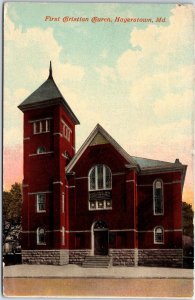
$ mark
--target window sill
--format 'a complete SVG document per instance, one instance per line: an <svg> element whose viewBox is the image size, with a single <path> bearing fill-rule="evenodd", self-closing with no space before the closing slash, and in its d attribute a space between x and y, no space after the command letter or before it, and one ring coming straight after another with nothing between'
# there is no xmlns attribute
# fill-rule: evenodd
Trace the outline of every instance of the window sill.
<svg viewBox="0 0 195 300"><path fill-rule="evenodd" d="M50 152L37 153L29 154L29 156L34 156L43 155L55 153L52 151L48 151Z"/></svg>
<svg viewBox="0 0 195 300"><path fill-rule="evenodd" d="M152 215L157 216L163 216L165 214L163 213L155 213Z"/></svg>
<svg viewBox="0 0 195 300"><path fill-rule="evenodd" d="M104 188L100 189L89 190L91 189L87 190L90 192L95 192L108 190L112 190L112 187L108 188Z"/></svg>
<svg viewBox="0 0 195 300"><path fill-rule="evenodd" d="M40 132L34 133L33 131L33 135L43 134L51 132L49 131L43 131L45 132Z"/></svg>
<svg viewBox="0 0 195 300"><path fill-rule="evenodd" d="M112 207L108 207L110 208L96 208L92 209L90 208L87 210L92 211L106 210L112 210Z"/></svg>
<svg viewBox="0 0 195 300"><path fill-rule="evenodd" d="M37 211L37 213L46 213L46 210L40 210L42 211Z"/></svg>
<svg viewBox="0 0 195 300"><path fill-rule="evenodd" d="M164 245L164 242L154 242L154 244L159 244Z"/></svg>

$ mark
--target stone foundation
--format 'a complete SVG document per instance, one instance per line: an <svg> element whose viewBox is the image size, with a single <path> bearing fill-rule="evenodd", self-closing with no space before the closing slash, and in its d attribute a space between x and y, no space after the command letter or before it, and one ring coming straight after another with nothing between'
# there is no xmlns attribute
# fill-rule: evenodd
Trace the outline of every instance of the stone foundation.
<svg viewBox="0 0 195 300"><path fill-rule="evenodd" d="M182 267L183 265L183 250L181 249L139 249L138 252L138 265L141 266L150 266L169 267Z"/></svg>
<svg viewBox="0 0 195 300"><path fill-rule="evenodd" d="M111 265L116 266L146 266L169 267L183 267L183 249L109 249L109 255L111 258ZM82 265L85 257L91 254L91 249L87 249L83 250L22 250L22 264L35 264L60 265L73 264Z"/></svg>
<svg viewBox="0 0 195 300"><path fill-rule="evenodd" d="M133 249L110 249L109 254L112 260L111 262L113 266L134 266L135 262L135 250Z"/></svg>
<svg viewBox="0 0 195 300"><path fill-rule="evenodd" d="M83 250L69 250L69 263L72 264L82 265L83 262L86 256L90 255L91 251L90 249L87 249Z"/></svg>
<svg viewBox="0 0 195 300"><path fill-rule="evenodd" d="M64 265L69 263L69 251L67 250L22 250L22 263L25 264L38 264L57 265Z"/></svg>

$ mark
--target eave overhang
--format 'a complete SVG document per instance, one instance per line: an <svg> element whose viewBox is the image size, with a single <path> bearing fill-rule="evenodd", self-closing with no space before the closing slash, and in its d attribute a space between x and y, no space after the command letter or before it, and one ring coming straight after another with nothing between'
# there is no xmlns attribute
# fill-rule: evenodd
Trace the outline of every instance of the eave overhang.
<svg viewBox="0 0 195 300"><path fill-rule="evenodd" d="M81 124L73 112L72 111L68 104L64 102L65 101L61 98L54 98L56 99L45 100L34 103L28 104L21 104L17 107L23 112L24 112L29 110L43 108L52 106L61 105L63 106L65 110L68 114L75 125Z"/></svg>
<svg viewBox="0 0 195 300"><path fill-rule="evenodd" d="M186 173L187 169L187 165L174 165L174 163L172 167L164 167L148 168L144 168L140 169L139 175L149 175L156 174L177 172L181 172L182 174L182 179L181 177L182 185L182 189L183 189Z"/></svg>

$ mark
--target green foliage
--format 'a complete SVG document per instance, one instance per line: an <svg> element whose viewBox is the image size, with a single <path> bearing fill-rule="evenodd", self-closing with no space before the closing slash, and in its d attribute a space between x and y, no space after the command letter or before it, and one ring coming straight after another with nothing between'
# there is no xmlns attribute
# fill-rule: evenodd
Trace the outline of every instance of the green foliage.
<svg viewBox="0 0 195 300"><path fill-rule="evenodd" d="M3 212L3 217L4 221L8 221L14 224L20 224L21 218L21 212L22 200L21 185L22 184L16 183L12 185L10 190L9 192L5 191L3 193L3 206L2 204Z"/></svg>
<svg viewBox="0 0 195 300"><path fill-rule="evenodd" d="M192 205L185 202L183 202L182 205L182 214L183 230L183 234L191 237L192 239L194 235L193 221L194 211L193 213Z"/></svg>

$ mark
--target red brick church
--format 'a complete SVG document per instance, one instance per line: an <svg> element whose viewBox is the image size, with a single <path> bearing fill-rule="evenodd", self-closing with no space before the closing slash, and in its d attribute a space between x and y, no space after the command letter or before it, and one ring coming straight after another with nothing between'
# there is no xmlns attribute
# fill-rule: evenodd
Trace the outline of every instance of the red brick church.
<svg viewBox="0 0 195 300"><path fill-rule="evenodd" d="M80 264L84 266L106 264L132 266L142 265L157 266L182 266L182 220L181 216L182 200L182 191L187 167L177 159L173 163L131 156L98 124L87 138L79 150L75 154L75 126L80 123L56 85L52 75L52 69L50 63L49 77L43 84L19 105L19 109L24 113L24 170L23 193L22 228L22 263L37 264Z"/></svg>

